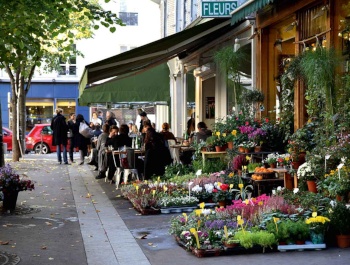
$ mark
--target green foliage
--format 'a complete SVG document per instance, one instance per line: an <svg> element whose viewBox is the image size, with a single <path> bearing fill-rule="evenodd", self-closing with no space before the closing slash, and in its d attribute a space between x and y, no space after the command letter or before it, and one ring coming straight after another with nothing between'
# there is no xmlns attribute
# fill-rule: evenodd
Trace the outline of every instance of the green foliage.
<svg viewBox="0 0 350 265"><path fill-rule="evenodd" d="M198 157L194 160L193 160L192 164L194 172L197 172L198 170L202 170L202 173L209 173L218 172L223 170L227 168L227 166L226 162L222 159L217 158L207 159L205 163L205 167L203 169L203 164L202 157Z"/></svg>
<svg viewBox="0 0 350 265"><path fill-rule="evenodd" d="M338 202L332 210L331 216L331 220L330 224L333 229L337 235L341 234L342 235L349 235L350 233L350 210L346 205L345 203Z"/></svg>
<svg viewBox="0 0 350 265"><path fill-rule="evenodd" d="M166 166L164 176L162 179L166 181L175 176L179 176L186 175L194 171L192 169L190 166L181 164L179 163L175 163L177 164Z"/></svg>
<svg viewBox="0 0 350 265"><path fill-rule="evenodd" d="M273 233L272 233L265 231L259 231L255 232L247 231L239 231L235 233L234 238L234 239L239 241L240 245L247 249L251 248L255 245L261 246L264 250L267 247L271 247L276 244L276 239Z"/></svg>

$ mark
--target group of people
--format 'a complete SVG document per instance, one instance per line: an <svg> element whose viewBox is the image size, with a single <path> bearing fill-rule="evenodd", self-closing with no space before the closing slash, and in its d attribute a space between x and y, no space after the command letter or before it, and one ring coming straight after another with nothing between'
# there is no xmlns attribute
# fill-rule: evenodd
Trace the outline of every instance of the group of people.
<svg viewBox="0 0 350 265"><path fill-rule="evenodd" d="M144 173L144 178L148 179L154 175L159 176L164 174L166 166L172 162L167 140L176 140L175 136L169 131L169 124L164 122L161 132L157 132L145 112L139 113L141 119L139 129L132 123L119 125L112 111L106 111L106 118L104 121L101 113L93 113L89 124L81 114L70 113L68 122L66 122L62 109L56 109L56 115L52 118L51 128L53 131L53 143L57 148L57 154L58 162L62 165L62 158L61 151L63 154L63 163L65 164L75 163L73 155L75 147L79 149L80 157L80 165L84 165L84 160L88 153L88 148L91 144L91 151L92 157L89 164L95 166L99 173L95 178L98 179L107 177L111 182L115 173L117 167L126 167L132 165L121 164L122 159L117 155L114 156L112 152L108 152L107 147L112 146L114 151L127 147L132 148L133 137L139 137L144 150L144 157L142 165L138 165L139 170ZM91 128L91 134L93 141L80 133L79 129L80 123L84 123ZM71 147L67 150L68 139ZM69 163L67 153L69 153Z"/></svg>

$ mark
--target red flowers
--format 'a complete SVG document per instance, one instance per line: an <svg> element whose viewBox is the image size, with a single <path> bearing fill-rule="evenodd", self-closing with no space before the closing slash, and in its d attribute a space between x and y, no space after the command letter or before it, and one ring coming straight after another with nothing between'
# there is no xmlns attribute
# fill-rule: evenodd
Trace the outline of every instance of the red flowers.
<svg viewBox="0 0 350 265"><path fill-rule="evenodd" d="M222 191L227 191L229 189L229 185L227 184L222 184L221 183L220 188Z"/></svg>

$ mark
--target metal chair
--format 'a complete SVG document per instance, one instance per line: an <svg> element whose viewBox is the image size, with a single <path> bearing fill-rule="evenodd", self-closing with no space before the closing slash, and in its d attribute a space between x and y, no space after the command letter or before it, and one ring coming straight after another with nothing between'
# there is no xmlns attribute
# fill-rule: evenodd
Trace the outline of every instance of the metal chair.
<svg viewBox="0 0 350 265"><path fill-rule="evenodd" d="M138 171L135 167L135 154L134 149L127 147L126 147L124 159L125 157L127 160L127 164L123 169L123 178L124 183L127 183L130 175L131 179L138 180L139 180L139 176ZM120 157L122 157L121 155Z"/></svg>
<svg viewBox="0 0 350 265"><path fill-rule="evenodd" d="M171 156L171 157L173 160L173 164L180 163L181 163L180 158L180 150L179 148L169 147L172 146L176 145L176 144L175 140L167 140L168 142L169 149Z"/></svg>

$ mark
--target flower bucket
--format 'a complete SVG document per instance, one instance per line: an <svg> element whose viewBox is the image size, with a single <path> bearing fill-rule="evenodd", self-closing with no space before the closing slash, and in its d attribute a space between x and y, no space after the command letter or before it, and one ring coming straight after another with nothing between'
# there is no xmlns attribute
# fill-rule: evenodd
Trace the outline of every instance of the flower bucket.
<svg viewBox="0 0 350 265"><path fill-rule="evenodd" d="M232 150L234 145L233 142L227 142L228 148L228 149Z"/></svg>
<svg viewBox="0 0 350 265"><path fill-rule="evenodd" d="M263 147L260 146L255 146L254 148L254 152L261 152L261 148Z"/></svg>
<svg viewBox="0 0 350 265"><path fill-rule="evenodd" d="M336 235L337 243L338 247L341 248L346 248L350 247L350 235Z"/></svg>
<svg viewBox="0 0 350 265"><path fill-rule="evenodd" d="M9 193L4 193L3 204L3 211L7 211L8 210L13 211L15 210L18 196L18 191L14 191Z"/></svg>
<svg viewBox="0 0 350 265"><path fill-rule="evenodd" d="M315 193L317 193L317 190L316 181L310 180L307 181L308 191Z"/></svg>
<svg viewBox="0 0 350 265"><path fill-rule="evenodd" d="M245 153L245 148L240 146L238 149L239 152L241 153Z"/></svg>
<svg viewBox="0 0 350 265"><path fill-rule="evenodd" d="M310 231L310 238L313 244L323 244L324 242L324 233L317 233L313 231Z"/></svg>

